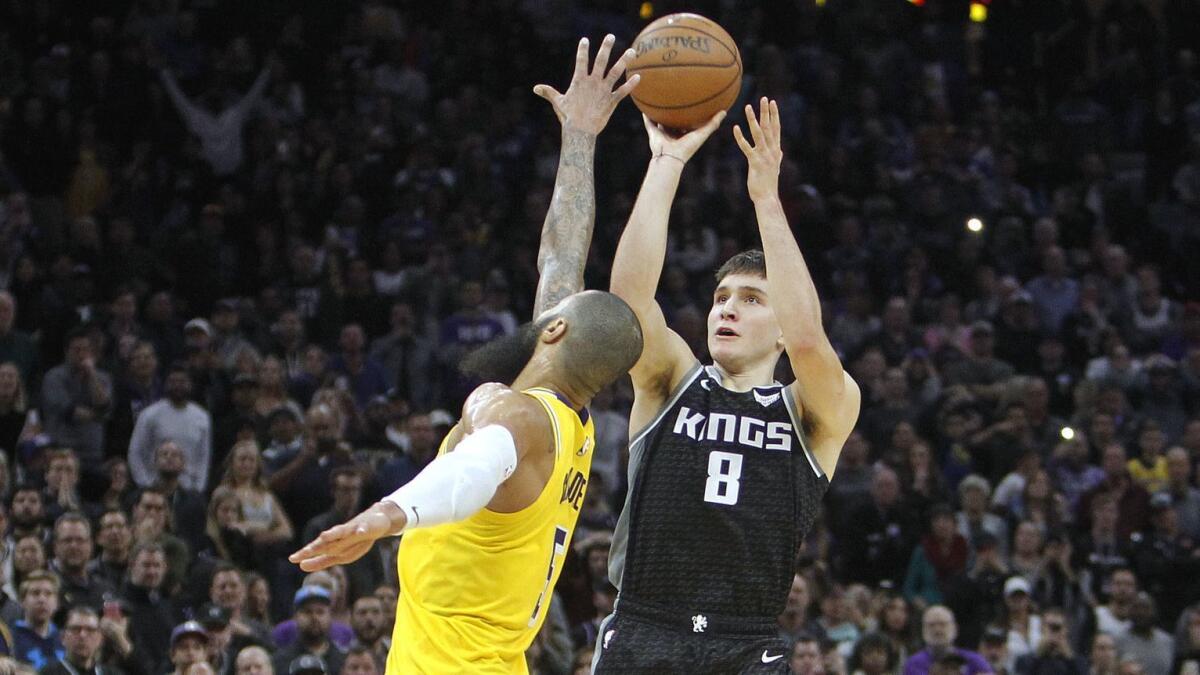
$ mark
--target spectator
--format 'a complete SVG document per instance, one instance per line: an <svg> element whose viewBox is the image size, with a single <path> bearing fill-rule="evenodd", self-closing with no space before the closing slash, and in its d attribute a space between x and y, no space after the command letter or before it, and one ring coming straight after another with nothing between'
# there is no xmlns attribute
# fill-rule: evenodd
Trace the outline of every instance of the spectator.
<svg viewBox="0 0 1200 675"><path fill-rule="evenodd" d="M1087 675L1087 663L1082 659L1075 656L1071 648L1068 633L1067 617L1061 609L1049 608L1042 614L1044 635L1033 652L1017 659L1014 672L1020 675Z"/></svg>
<svg viewBox="0 0 1200 675"><path fill-rule="evenodd" d="M187 621L176 626L170 633L170 663L174 668L171 675L188 675L192 666L207 662L208 655L207 651L209 640L208 636L202 625L195 621Z"/></svg>
<svg viewBox="0 0 1200 675"><path fill-rule="evenodd" d="M253 543L248 534L248 525L245 520L242 503L235 491L223 485L215 490L209 501L205 527L206 541L200 553L217 561L229 562L240 567L253 567L258 560Z"/></svg>
<svg viewBox="0 0 1200 675"><path fill-rule="evenodd" d="M379 663L385 663L391 644L391 635L384 633L383 604L380 599L372 595L365 595L358 598L352 606L351 625L355 638L347 657L347 666L356 649L363 649Z"/></svg>
<svg viewBox="0 0 1200 675"><path fill-rule="evenodd" d="M52 522L64 513L81 510L85 507L79 492L80 469L78 459L70 448L55 449L47 453L47 467L45 475L46 487L44 504L46 504L45 517L46 522Z"/></svg>
<svg viewBox="0 0 1200 675"><path fill-rule="evenodd" d="M268 486L263 476L263 460L257 443L253 441L241 441L232 448L220 486L233 490L240 501L242 514L247 534L257 547L270 547L292 541L295 535L292 524L287 514Z"/></svg>
<svg viewBox="0 0 1200 675"><path fill-rule="evenodd" d="M802 575L796 574L793 578L783 613L779 616L780 635L790 642L797 640L799 636L809 634L813 627L819 628L814 619L809 613L812 600L809 590L809 581Z"/></svg>
<svg viewBox="0 0 1200 675"><path fill-rule="evenodd" d="M13 573L5 591L10 597L14 597L20 600L19 589L24 580L37 571L46 571L47 558L44 546L40 536L26 535L16 539L13 550Z"/></svg>
<svg viewBox="0 0 1200 675"><path fill-rule="evenodd" d="M998 626L993 625L987 627L983 633L979 646L979 653L988 663L995 675L1011 675L1012 671L1008 668L1010 661L1008 653L1008 631Z"/></svg>
<svg viewBox="0 0 1200 675"><path fill-rule="evenodd" d="M76 607L68 610L62 634L63 654L58 661L53 661L44 666L40 672L46 675L74 675L84 672L103 672L97 670L103 639L100 629L100 620L95 610L89 607Z"/></svg>
<svg viewBox="0 0 1200 675"><path fill-rule="evenodd" d="M907 598L924 606L936 605L944 602L943 589L949 583L966 574L969 550L966 539L956 531L953 510L946 504L934 506L929 515L929 528L918 546L913 550L904 584L904 593Z"/></svg>
<svg viewBox="0 0 1200 675"><path fill-rule="evenodd" d="M163 672L168 662L174 663L176 637L169 628L175 624L175 611L169 598L162 593L167 572L167 559L162 546L154 543L136 544L131 557L129 576L121 592L124 601L129 607L129 635L132 641L145 651L152 665L151 672Z"/></svg>
<svg viewBox="0 0 1200 675"><path fill-rule="evenodd" d="M297 591L294 599L295 621L298 633L295 643L280 650L274 657L274 670L281 672L286 670L293 660L305 655L318 657L329 664L329 671L340 672L345 658L345 652L330 640L331 618L331 597L328 591L316 585L307 585Z"/></svg>
<svg viewBox="0 0 1200 675"><path fill-rule="evenodd" d="M991 486L985 478L973 473L959 483L958 490L961 509L956 515L956 523L959 534L965 538L970 546L973 557L977 548L979 539L985 534L989 535L999 542L1001 556L1006 556L1008 538L1008 524L999 516L986 510L991 493Z"/></svg>
<svg viewBox="0 0 1200 675"><path fill-rule="evenodd" d="M167 373L165 386L166 398L147 407L137 418L129 448L129 465L134 479L142 488L153 484L156 479L155 465L155 450L167 441L172 441L182 449L186 459L183 472L179 477L179 484L189 490L202 491L207 488L209 465L212 457L211 436L211 418L203 408L189 400L192 393L192 377L184 367L172 367Z"/></svg>
<svg viewBox="0 0 1200 675"><path fill-rule="evenodd" d="M328 508L333 500L328 495L329 478L336 467L352 464L350 448L342 439L341 418L328 404L316 404L307 413L305 437L298 451L276 455L270 468L269 489L278 496L285 510L294 522L305 523Z"/></svg>
<svg viewBox="0 0 1200 675"><path fill-rule="evenodd" d="M256 394L253 400L253 412L257 419L267 422L279 408L286 408L293 413L296 420L303 416L300 407L289 395L286 389L287 375L284 362L274 356L267 356L259 366L257 376L257 387L253 390Z"/></svg>
<svg viewBox="0 0 1200 675"><path fill-rule="evenodd" d="M286 464L285 457L293 457L299 453L303 441L300 424L301 416L288 407L283 407L275 409L267 418L267 424L269 441L262 455L265 465L265 472L269 474Z"/></svg>
<svg viewBox="0 0 1200 675"><path fill-rule="evenodd" d="M427 409L433 405L437 396L431 381L432 367L435 357L435 345L418 330L416 317L412 305L404 301L398 301L392 305L390 312L390 332L372 342L369 355L384 369L386 381L397 389L399 395L419 409Z"/></svg>
<svg viewBox="0 0 1200 675"><path fill-rule="evenodd" d="M247 583L239 569L228 563L217 563L213 572L208 596L211 603L224 609L229 615L229 624L235 636L265 645L271 645L269 627L263 622L251 617L246 608L249 601Z"/></svg>
<svg viewBox="0 0 1200 675"><path fill-rule="evenodd" d="M1175 509L1178 518L1180 532L1194 540L1200 537L1200 488L1192 487L1191 478L1193 473L1191 461L1187 450L1176 445L1166 452L1168 480L1163 494L1167 495Z"/></svg>
<svg viewBox="0 0 1200 675"><path fill-rule="evenodd" d="M128 572L129 561L133 540L128 518L123 510L111 510L106 512L99 518L99 530L95 541L100 550L100 555L90 559L87 565L87 574L101 580L113 588L120 588Z"/></svg>
<svg viewBox="0 0 1200 675"><path fill-rule="evenodd" d="M331 672L327 667L324 660L319 657L308 654L304 654L293 659L287 667L290 675L326 675Z"/></svg>
<svg viewBox="0 0 1200 675"><path fill-rule="evenodd" d="M163 491L170 505L171 521L176 524L180 536L194 552L202 546L202 531L203 515L205 511L205 498L201 491L184 487L180 482L186 471L186 461L185 452L179 444L172 440L168 440L161 443L154 452L154 467L157 477L154 483Z"/></svg>
<svg viewBox="0 0 1200 675"><path fill-rule="evenodd" d="M36 486L29 484L18 484L11 494L8 514L11 519L11 538L16 541L27 536L34 536L40 540L44 538L44 512L42 492Z"/></svg>
<svg viewBox="0 0 1200 675"><path fill-rule="evenodd" d="M357 646L351 648L348 652L339 675L381 675L382 671L379 658L366 647Z"/></svg>
<svg viewBox="0 0 1200 675"><path fill-rule="evenodd" d="M171 533L171 517L166 495L162 489L157 487L150 487L141 490L133 507L133 529L136 544L155 543L163 548L168 566L163 588L167 593L173 593L185 576L190 557L188 548L186 543Z"/></svg>
<svg viewBox="0 0 1200 675"><path fill-rule="evenodd" d="M1196 597L1200 575L1200 554L1194 541L1181 532L1177 510L1166 493L1159 493L1151 500L1153 532L1135 535L1134 567L1140 578L1145 580L1144 590L1155 600L1156 605L1169 617L1177 617L1186 607L1191 598Z"/></svg>
<svg viewBox="0 0 1200 675"><path fill-rule="evenodd" d="M37 347L33 337L16 327L17 303L13 295L4 290L0 295L0 363L12 363L18 370L21 381L32 383L37 375L38 358Z"/></svg>
<svg viewBox="0 0 1200 675"><path fill-rule="evenodd" d="M1095 635L1092 641L1089 654L1089 666L1088 675L1117 675L1119 663L1116 642L1111 634L1100 632Z"/></svg>
<svg viewBox="0 0 1200 675"><path fill-rule="evenodd" d="M430 414L415 413L410 415L404 425L407 443L403 452L383 463L379 468L376 475L374 492L377 497L382 498L405 484L419 473L437 454L439 441L439 437L433 426Z"/></svg>
<svg viewBox="0 0 1200 675"><path fill-rule="evenodd" d="M904 675L925 675L932 672L936 661L948 654L955 654L964 659L965 673L969 675L992 672L990 666L979 654L955 647L954 642L957 636L957 628L953 614L945 606L935 605L925 610L923 617L923 636L925 647L908 658L904 665Z"/></svg>
<svg viewBox="0 0 1200 675"><path fill-rule="evenodd" d="M1130 610L1130 628L1117 636L1117 647L1122 659L1132 660L1141 665L1147 675L1170 675L1174 654L1174 639L1167 633L1155 625L1158 619L1157 609L1153 599L1148 593L1141 592L1135 597Z"/></svg>
<svg viewBox="0 0 1200 675"><path fill-rule="evenodd" d="M333 495L333 503L330 510L316 516L307 523L302 534L302 541L309 542L316 538L320 533L333 526L347 521L359 512L363 493L363 475L358 469L351 467L340 467L331 474L331 491ZM349 597L361 597L375 588L383 579L384 571L393 561L383 553L387 548L380 542L367 554L345 567L350 586Z"/></svg>
<svg viewBox="0 0 1200 675"><path fill-rule="evenodd" d="M112 382L109 374L97 368L90 335L83 329L75 329L67 336L65 361L47 372L42 384L41 407L46 432L56 443L75 449L83 467L95 467L89 473L97 473L104 457L104 421L112 410Z"/></svg>
<svg viewBox="0 0 1200 675"><path fill-rule="evenodd" d="M227 674L232 673L237 654L244 648L255 643L240 636L236 636L230 627L230 615L224 608L213 604L204 604L196 614L196 620L202 625L208 636L207 659L217 673Z"/></svg>
<svg viewBox="0 0 1200 675"><path fill-rule="evenodd" d="M1096 630L1118 638L1130 631L1133 603L1137 600L1138 588L1137 578L1129 568L1117 568L1112 570L1108 578L1108 602L1095 606L1094 617Z"/></svg>
<svg viewBox="0 0 1200 675"><path fill-rule="evenodd" d="M134 429L136 420L142 411L162 399L164 394L162 379L159 374L159 361L154 344L148 341L139 341L132 347L126 367L114 386L114 398L113 411L108 427L107 443L109 449L128 448Z"/></svg>
<svg viewBox="0 0 1200 675"><path fill-rule="evenodd" d="M876 470L872 485L872 501L856 511L852 521L856 526L847 533L841 553L845 576L847 580L873 585L884 579L895 581L911 554L915 538L909 514L900 500L898 479L892 470L883 468Z"/></svg>
<svg viewBox="0 0 1200 675"><path fill-rule="evenodd" d="M248 646L238 653L235 663L234 675L274 675L274 671L270 657L266 650L259 646Z"/></svg>
<svg viewBox="0 0 1200 675"><path fill-rule="evenodd" d="M897 670L899 665L896 656L895 650L890 639L878 633L866 633L856 644L848 665L852 675L893 675Z"/></svg>
<svg viewBox="0 0 1200 675"><path fill-rule="evenodd" d="M880 604L876 614L877 631L889 639L896 655L896 662L894 671L898 671L902 664L912 654L920 649L919 629L916 614L908 601L901 595L882 591L879 595Z"/></svg>
<svg viewBox="0 0 1200 675"><path fill-rule="evenodd" d="M822 661L819 640L807 634L800 634L792 645L789 662L792 672L798 675L825 675Z"/></svg>
<svg viewBox="0 0 1200 675"><path fill-rule="evenodd" d="M316 586L320 590L315 592L325 591L330 607L330 639L336 646L346 649L353 641L354 635L350 626L339 619L338 614L349 614L349 608L345 606L345 596L339 587L340 579L334 575L334 568L307 574L301 587ZM297 641L299 632L297 621L293 618L277 624L272 631L272 640L279 647L290 647Z"/></svg>
<svg viewBox="0 0 1200 675"><path fill-rule="evenodd" d="M8 456L14 456L30 418L24 382L15 364L3 361L0 365L0 449Z"/></svg>
<svg viewBox="0 0 1200 675"><path fill-rule="evenodd" d="M243 143L242 134L245 123L258 105L270 76L270 68L264 68L248 92L232 106L219 108L219 104L203 107L191 101L180 88L174 75L168 70L163 70L158 74L173 104L190 132L200 139L202 150L202 155L217 175L225 176L234 172L243 161ZM209 97L208 103L216 103L215 98Z"/></svg>
<svg viewBox="0 0 1200 675"><path fill-rule="evenodd" d="M1148 493L1152 494L1164 488L1167 482L1167 471L1166 460L1162 453L1166 446L1167 439L1156 420L1146 418L1139 426L1135 436L1136 454L1128 463L1129 476Z"/></svg>
<svg viewBox="0 0 1200 675"><path fill-rule="evenodd" d="M40 670L62 658L64 654L58 627L51 621L59 606L58 594L60 589L57 577L47 571L37 570L29 574L20 584L20 599L24 612L23 618L13 625L13 652L17 659Z"/></svg>
<svg viewBox="0 0 1200 675"><path fill-rule="evenodd" d="M331 361L330 370L338 376L346 379L345 389L351 392L357 405L361 409L365 408L371 399L384 394L389 388L386 375L381 365L366 353L366 337L362 327L357 324L349 324L342 329L339 344L341 350Z"/></svg>
<svg viewBox="0 0 1200 675"><path fill-rule="evenodd" d="M1135 532L1144 531L1149 524L1149 494L1131 479L1126 462L1126 453L1122 446L1114 443L1104 448L1101 467L1107 477L1103 482L1085 494L1080 501L1079 522L1083 527L1090 527L1091 502L1099 495L1106 494L1115 500L1117 508L1117 517L1115 532L1118 539L1125 540Z"/></svg>
<svg viewBox="0 0 1200 675"><path fill-rule="evenodd" d="M53 558L49 564L50 570L58 575L61 583L59 596L66 607L81 605L97 609L101 606L105 598L113 593L114 589L106 580L89 572L88 564L92 557L93 545L91 522L79 512L68 512L58 518L54 526Z"/></svg>
<svg viewBox="0 0 1200 675"><path fill-rule="evenodd" d="M1088 449L1086 441L1077 434L1073 439L1062 441L1055 446L1047 467L1051 474L1052 481L1066 501L1071 513L1077 513L1079 502L1082 496L1103 482L1105 475L1100 468L1088 462Z"/></svg>
<svg viewBox="0 0 1200 675"><path fill-rule="evenodd" d="M1008 640L1007 650L1008 660L1007 669L1016 673L1016 663L1023 657L1032 653L1042 640L1042 618L1033 607L1031 597L1031 585L1024 576L1013 576L1006 581L1004 587L1004 605L998 623L1008 631Z"/></svg>

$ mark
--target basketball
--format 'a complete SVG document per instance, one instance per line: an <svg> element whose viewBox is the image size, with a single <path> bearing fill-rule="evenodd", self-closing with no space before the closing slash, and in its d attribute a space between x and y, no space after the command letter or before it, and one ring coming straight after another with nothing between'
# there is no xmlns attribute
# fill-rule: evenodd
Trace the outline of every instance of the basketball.
<svg viewBox="0 0 1200 675"><path fill-rule="evenodd" d="M737 46L728 33L713 21L692 13L678 13L662 17L649 24L636 38L633 45L636 55L627 70L627 77L640 73L641 81L632 94L633 101L651 120L671 129L690 130L701 126L719 111L728 109L735 101L740 91L743 67Z"/></svg>

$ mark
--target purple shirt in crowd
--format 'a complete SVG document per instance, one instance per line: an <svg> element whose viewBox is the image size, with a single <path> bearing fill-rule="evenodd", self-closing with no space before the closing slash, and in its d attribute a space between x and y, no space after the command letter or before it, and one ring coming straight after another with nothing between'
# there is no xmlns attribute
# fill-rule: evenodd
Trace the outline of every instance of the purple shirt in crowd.
<svg viewBox="0 0 1200 675"><path fill-rule="evenodd" d="M926 648L912 655L904 664L903 675L928 675L934 660L933 654ZM966 661L963 671L963 675L976 675L982 673L993 673L992 668L980 654L967 650L955 648L954 652Z"/></svg>

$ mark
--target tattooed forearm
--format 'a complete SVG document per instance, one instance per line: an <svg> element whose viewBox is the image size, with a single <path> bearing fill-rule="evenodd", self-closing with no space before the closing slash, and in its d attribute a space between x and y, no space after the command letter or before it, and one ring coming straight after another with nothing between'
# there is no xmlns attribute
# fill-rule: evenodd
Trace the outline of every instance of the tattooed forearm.
<svg viewBox="0 0 1200 675"><path fill-rule="evenodd" d="M565 126L562 135L562 145L553 195L542 230L538 259L539 279L534 310L535 317L570 295L583 290L584 270L591 241L595 217L594 170L595 135Z"/></svg>

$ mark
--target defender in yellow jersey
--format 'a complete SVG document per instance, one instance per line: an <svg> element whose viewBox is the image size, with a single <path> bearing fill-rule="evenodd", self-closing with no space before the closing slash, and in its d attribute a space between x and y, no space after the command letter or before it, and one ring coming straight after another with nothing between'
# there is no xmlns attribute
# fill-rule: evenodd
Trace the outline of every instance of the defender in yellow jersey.
<svg viewBox="0 0 1200 675"><path fill-rule="evenodd" d="M633 52L628 50L611 70L606 68L614 38L608 35L589 73L587 39L580 40L572 84L564 95L542 84L534 91L551 102L563 128L559 169L551 205L542 231L535 319L512 336L489 343L466 359L461 368L487 382L467 397L459 424L445 437L438 455L415 479L345 524L329 529L289 558L308 572L361 558L378 538L404 533L398 557L401 590L387 671L391 675L426 673L527 673L524 654L543 622L582 503L594 445L594 431L585 406L598 391L626 373L642 354L642 333L634 311L615 295L598 291L580 292L594 217L592 165L596 137L617 105L638 83L637 75L613 90Z"/></svg>
<svg viewBox="0 0 1200 675"><path fill-rule="evenodd" d="M515 514L482 510L462 522L413 531L402 539L399 556L400 595L392 647L388 659L388 673L430 672L435 663L440 669L452 664L458 672L482 672L481 664L496 665L495 672L521 672L524 650L528 648L542 622L578 516L594 447L594 427L586 411L575 412L549 389L532 389L521 392L541 404L554 429L553 469L540 495L530 506Z"/></svg>

